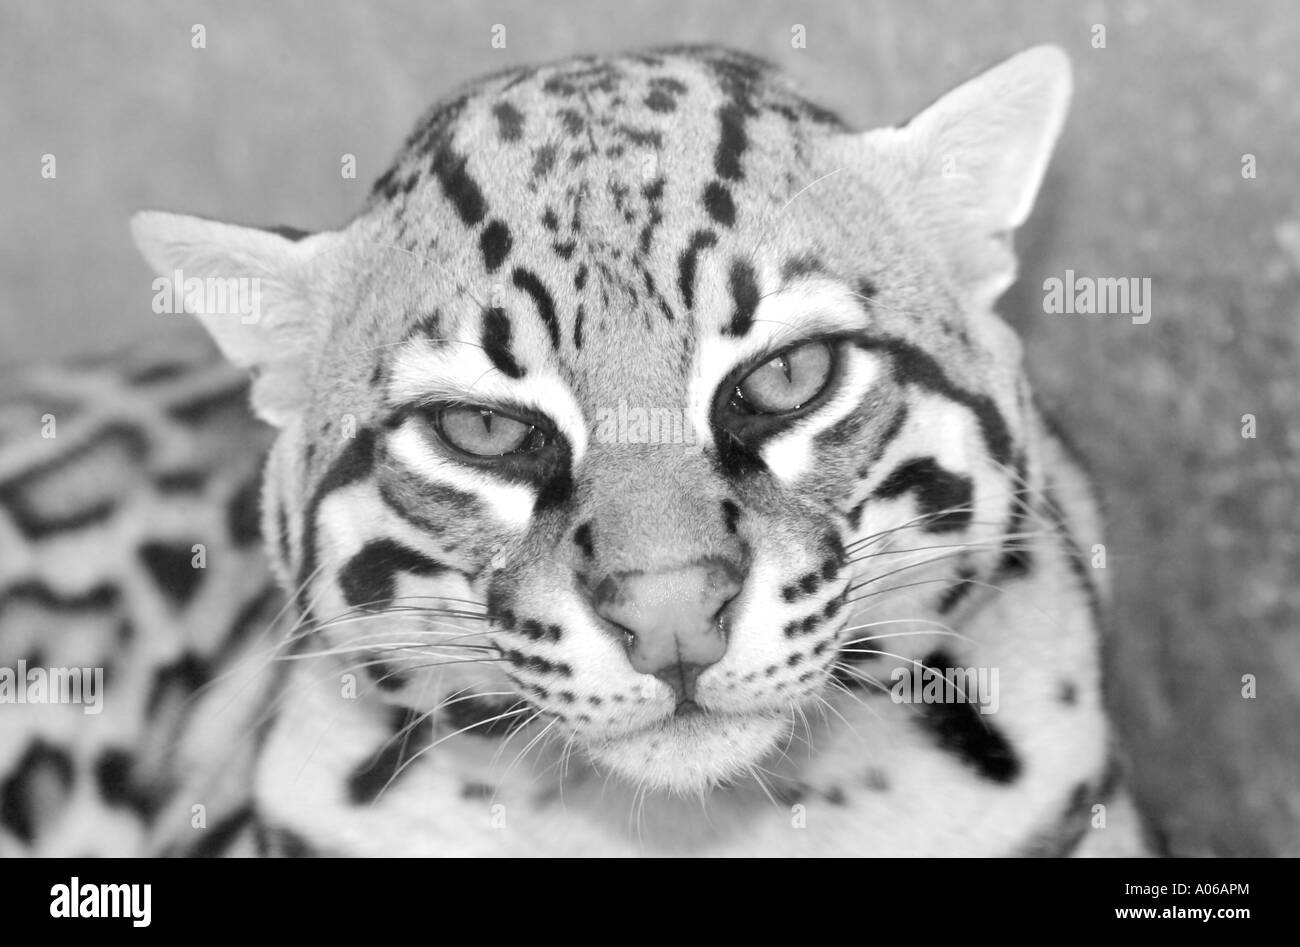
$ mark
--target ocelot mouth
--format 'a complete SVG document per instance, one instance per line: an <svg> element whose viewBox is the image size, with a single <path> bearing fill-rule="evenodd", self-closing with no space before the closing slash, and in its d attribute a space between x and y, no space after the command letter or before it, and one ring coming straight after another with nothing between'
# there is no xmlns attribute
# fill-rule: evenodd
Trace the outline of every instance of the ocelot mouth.
<svg viewBox="0 0 1300 947"><path fill-rule="evenodd" d="M768 713L717 713L706 711L692 701L682 701L692 705L694 710L682 710L682 704L671 714L648 726L589 745L588 752L595 762L610 768L633 784L684 794L705 792L744 773L771 753L787 730L790 720Z"/></svg>
<svg viewBox="0 0 1300 947"><path fill-rule="evenodd" d="M674 709L673 718L684 718L698 715L702 715L706 713L695 700L688 698L680 701Z"/></svg>

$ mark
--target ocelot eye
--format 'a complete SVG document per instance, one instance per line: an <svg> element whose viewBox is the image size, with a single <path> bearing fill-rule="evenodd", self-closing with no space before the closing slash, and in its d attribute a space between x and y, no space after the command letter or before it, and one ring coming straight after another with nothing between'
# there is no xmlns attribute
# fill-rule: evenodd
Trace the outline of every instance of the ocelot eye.
<svg viewBox="0 0 1300 947"><path fill-rule="evenodd" d="M547 443L546 434L538 426L502 413L494 409L476 406L448 406L436 410L431 418L433 427L440 438L454 449L476 458L496 458L538 450Z"/></svg>
<svg viewBox="0 0 1300 947"><path fill-rule="evenodd" d="M756 414L778 415L796 411L818 396L827 385L831 375L834 353L829 343L819 341L802 344L782 352L749 373L735 386L734 403L736 408Z"/></svg>

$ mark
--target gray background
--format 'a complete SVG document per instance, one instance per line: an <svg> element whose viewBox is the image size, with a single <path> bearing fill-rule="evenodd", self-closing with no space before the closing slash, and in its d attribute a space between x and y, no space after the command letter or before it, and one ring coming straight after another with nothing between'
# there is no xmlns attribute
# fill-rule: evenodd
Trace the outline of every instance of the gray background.
<svg viewBox="0 0 1300 947"><path fill-rule="evenodd" d="M1176 852L1300 854L1300 513L1300 384L1296 383L1300 334L1300 7L1277 3L1155 2L720 2L382 3L0 2L0 365L102 350L146 333L184 331L177 320L151 314L149 274L128 243L125 221L135 208L159 207L248 222L324 227L346 220L422 109L453 84L507 64L653 43L714 40L769 57L786 67L811 95L863 126L901 121L955 83L1021 47L1046 40L1064 45L1076 64L1076 102L1039 207L1020 238L1024 276L1002 306L1026 338L1039 391L1075 433L1109 499L1111 577L1117 588L1114 691L1143 799L1160 817ZM1150 276L1155 286L1152 323L1043 314L1041 281L1070 267L1082 275ZM807 27L808 49L792 50L789 31L796 22ZM1258 675L1259 699L1241 698L1241 675ZM508 26L506 50L489 48L493 23ZM343 153L358 156L358 179L340 178ZM39 178L44 153L57 155L57 180ZM1239 436L1244 413L1258 417L1258 439ZM1258 179L1242 180L1242 154L1257 156ZM207 49L190 48L190 26L207 27ZM1108 27L1105 50L1089 45L1095 22Z"/></svg>

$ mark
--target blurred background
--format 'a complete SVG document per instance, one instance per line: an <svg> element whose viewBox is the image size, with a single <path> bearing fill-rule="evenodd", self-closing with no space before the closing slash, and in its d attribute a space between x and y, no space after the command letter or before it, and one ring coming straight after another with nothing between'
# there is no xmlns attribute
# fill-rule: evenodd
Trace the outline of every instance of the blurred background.
<svg viewBox="0 0 1300 947"><path fill-rule="evenodd" d="M770 58L789 71L809 95L861 127L900 122L959 81L1028 44L1053 41L1068 50L1077 69L1074 107L1035 215L1018 237L1023 275L1000 307L1023 334L1038 391L1090 459L1109 506L1108 569L1116 594L1111 660L1114 705L1141 799L1177 854L1300 854L1300 56L1300 7L1284 2L1033 2L756 2L749 0L506 2L47 2L0 2L0 366L105 351L145 334L188 331L182 322L150 312L151 276L130 245L125 221L138 208L157 207L249 223L333 227L348 219L422 110L454 84L511 64L651 44L715 41ZM1042 281L1070 268L1080 275L1151 277L1151 321L1044 314ZM343 154L357 156L357 178L339 174ZM506 49L491 48L493 24L506 25ZM807 48L791 48L793 26L805 26ZM55 155L57 178L40 176L46 154ZM191 47L194 25L204 26L206 48ZM1243 675L1255 675L1256 697L1243 697ZM1256 438L1241 437L1246 414L1255 416Z"/></svg>

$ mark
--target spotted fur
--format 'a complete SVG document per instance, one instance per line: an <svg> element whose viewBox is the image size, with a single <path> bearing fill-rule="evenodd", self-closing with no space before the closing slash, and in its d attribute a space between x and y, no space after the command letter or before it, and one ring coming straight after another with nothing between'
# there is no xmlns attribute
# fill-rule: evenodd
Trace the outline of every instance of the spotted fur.
<svg viewBox="0 0 1300 947"><path fill-rule="evenodd" d="M1068 66L1053 48L1030 50L948 95L904 127L858 133L793 91L767 63L720 48L694 47L573 60L494 75L453 93L422 118L356 218L337 232L266 231L153 212L134 219L136 241L159 273L260 280L259 319L196 311L228 360L252 373L251 407L275 432L230 409L244 382L202 357L32 377L6 405L11 436L0 448L0 542L9 549L0 583L3 659L111 666L103 728L74 713L26 713L0 739L0 845L42 852L71 850L91 836L105 852L336 854L909 854L1046 855L1141 852L1138 823L1118 776L1101 683L1105 591L1088 555L1101 533L1085 475L1035 407L1015 337L991 307L1015 275L1008 235L1026 218L1069 98ZM783 419L730 417L719 407L755 365L810 339L834 352L825 393ZM550 432L538 454L485 462L459 455L439 439L437 413L446 404L503 409ZM689 573L715 621L664 663L650 653L644 589L678 591ZM952 666L998 669L998 708L891 701L890 681L917 668L924 683ZM608 420L629 410L677 421L692 437L609 436ZM22 436L47 411L64 425L48 444ZM208 543L207 572L185 568L192 542Z"/></svg>

